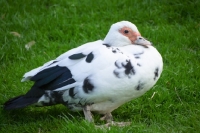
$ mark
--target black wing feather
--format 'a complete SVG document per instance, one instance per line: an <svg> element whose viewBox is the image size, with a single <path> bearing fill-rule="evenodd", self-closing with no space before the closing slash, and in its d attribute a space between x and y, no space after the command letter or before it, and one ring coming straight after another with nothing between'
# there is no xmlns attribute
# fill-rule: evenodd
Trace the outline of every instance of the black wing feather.
<svg viewBox="0 0 200 133"><path fill-rule="evenodd" d="M42 71L37 74L31 78L32 81L36 81L35 82L34 86L39 88L41 89L48 90L52 90L71 84L75 82L75 81L72 77L71 71L66 67L56 66L49 68Z"/></svg>
<svg viewBox="0 0 200 133"><path fill-rule="evenodd" d="M35 80L35 85L38 86L42 86L49 83L57 78L64 73L65 73L66 69L67 68L62 67L58 69L58 67L55 68L56 67L50 68L48 69L50 70L45 71L45 69L43 73L43 70L41 74L39 73L35 76L37 76L39 80ZM65 77L67 78L70 76Z"/></svg>
<svg viewBox="0 0 200 133"><path fill-rule="evenodd" d="M38 97L42 96L45 92L45 90L54 90L59 88L76 82L72 77L71 71L66 67L56 66L49 68L42 71L37 74L33 77L31 79L32 81L36 81L30 90L25 96L30 97Z"/></svg>
<svg viewBox="0 0 200 133"><path fill-rule="evenodd" d="M46 77L55 73L65 68L63 67L53 66L55 67L52 67L45 69L38 73L29 80L34 81L38 81L38 80L46 78Z"/></svg>

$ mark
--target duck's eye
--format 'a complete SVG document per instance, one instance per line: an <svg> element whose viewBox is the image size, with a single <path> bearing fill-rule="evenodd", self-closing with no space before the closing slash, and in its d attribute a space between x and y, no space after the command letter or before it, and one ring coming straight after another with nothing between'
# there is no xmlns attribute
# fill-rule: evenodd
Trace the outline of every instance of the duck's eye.
<svg viewBox="0 0 200 133"><path fill-rule="evenodd" d="M128 30L124 30L125 35L126 34L130 32Z"/></svg>

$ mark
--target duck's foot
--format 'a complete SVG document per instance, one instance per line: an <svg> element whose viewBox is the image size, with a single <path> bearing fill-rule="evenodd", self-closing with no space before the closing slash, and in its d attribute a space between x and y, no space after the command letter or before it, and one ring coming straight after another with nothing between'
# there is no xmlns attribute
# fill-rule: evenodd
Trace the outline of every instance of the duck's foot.
<svg viewBox="0 0 200 133"><path fill-rule="evenodd" d="M115 122L113 121L104 125L108 127L113 126L117 126L121 127L128 126L132 123L130 122Z"/></svg>
<svg viewBox="0 0 200 133"><path fill-rule="evenodd" d="M107 123L103 125L96 126L96 127L101 128L109 127L113 126L124 127L122 126L127 126L131 124L131 122L115 122L114 123L113 118L111 113L107 113L101 118L99 119L101 120L105 120Z"/></svg>
<svg viewBox="0 0 200 133"><path fill-rule="evenodd" d="M90 122L94 122L91 111L90 112L90 107L91 106L87 105L83 107L83 111L85 116L85 120L89 121Z"/></svg>
<svg viewBox="0 0 200 133"><path fill-rule="evenodd" d="M111 113L107 113L102 117L99 119L102 121L106 121L108 123L112 122L113 118Z"/></svg>
<svg viewBox="0 0 200 133"><path fill-rule="evenodd" d="M132 123L130 122L116 122L112 121L103 125L96 125L97 128L106 129L104 128L109 128L110 130L110 127L114 126L121 127L128 126Z"/></svg>

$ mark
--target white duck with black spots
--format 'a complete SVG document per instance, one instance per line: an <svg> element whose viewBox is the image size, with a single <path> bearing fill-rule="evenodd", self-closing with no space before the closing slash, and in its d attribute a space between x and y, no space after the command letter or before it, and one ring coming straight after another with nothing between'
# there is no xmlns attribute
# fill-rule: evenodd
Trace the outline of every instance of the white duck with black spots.
<svg viewBox="0 0 200 133"><path fill-rule="evenodd" d="M29 80L34 82L34 84L26 94L11 99L4 104L4 109L10 110L11 109L22 108L32 104L39 106L48 106L58 104L62 104L75 111L79 110L83 110L85 117L88 121L93 121L91 111L106 115L102 119L108 122L112 122L112 117L111 112L123 104L142 95L155 85L161 74L163 67L163 63L162 58L156 48L152 46L150 42L143 38L135 25L127 21L122 21L112 25L104 40L100 40L88 43L68 51L55 59L46 63L42 66L25 73L22 81L26 81Z"/></svg>

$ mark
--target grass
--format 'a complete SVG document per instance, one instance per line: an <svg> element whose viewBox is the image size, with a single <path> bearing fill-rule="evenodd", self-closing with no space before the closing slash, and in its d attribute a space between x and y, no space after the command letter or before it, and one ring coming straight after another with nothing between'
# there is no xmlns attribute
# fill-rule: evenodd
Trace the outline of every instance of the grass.
<svg viewBox="0 0 200 133"><path fill-rule="evenodd" d="M23 109L12 111L5 111L0 108L0 132L13 133L33 132L44 133L49 132L53 133L72 132L135 132L139 133L148 132L157 133L161 132L182 133L197 133L200 129L200 105L199 101L200 93L200 16L199 12L200 0L187 1L175 0L172 1L166 0L161 1L157 0L152 1L150 0L143 1L137 0L128 1L128 0L105 1L101 0L96 1L86 0L74 0L70 1L64 0L45 0L41 1L33 0L18 0L14 1L8 0L1 0L0 3L0 66L0 101L1 107L4 102L10 98L27 92L32 84L31 82L21 83L20 81L24 73L56 57L70 49L90 41L94 41L105 37L111 24L123 20L128 20L136 24L143 36L152 41L157 49L162 54L164 62L164 69L161 78L151 90L141 97L137 99L125 104L113 112L114 121L132 121L131 125L123 128L117 127L113 127L109 130L96 129L94 125L85 121L83 113L71 112L61 105L40 108L30 107ZM35 44L30 49L26 51L25 44L35 40ZM100 115L95 115L95 124L103 124L99 119ZM21 35L19 37L10 33L15 31ZM155 96L151 98L154 92Z"/></svg>

